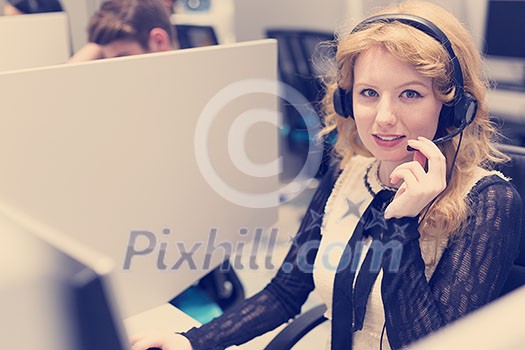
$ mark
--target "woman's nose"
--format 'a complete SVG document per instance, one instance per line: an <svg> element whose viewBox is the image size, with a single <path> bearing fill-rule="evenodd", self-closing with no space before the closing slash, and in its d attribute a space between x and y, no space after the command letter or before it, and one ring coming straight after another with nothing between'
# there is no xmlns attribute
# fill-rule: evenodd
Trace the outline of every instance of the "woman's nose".
<svg viewBox="0 0 525 350"><path fill-rule="evenodd" d="M386 126L390 126L394 125L397 121L396 113L395 112L394 103L388 98L382 97L377 106L377 111L375 120L378 125L383 127Z"/></svg>

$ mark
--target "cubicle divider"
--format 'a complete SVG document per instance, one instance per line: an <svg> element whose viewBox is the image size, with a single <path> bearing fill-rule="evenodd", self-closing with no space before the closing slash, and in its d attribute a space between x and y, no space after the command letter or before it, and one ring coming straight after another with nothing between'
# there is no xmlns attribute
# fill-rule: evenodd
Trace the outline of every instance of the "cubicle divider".
<svg viewBox="0 0 525 350"><path fill-rule="evenodd" d="M5 73L0 74L2 101L0 137L0 200L110 257L116 262L115 289L125 317L169 300L222 262L226 253L236 254L242 252L244 244L260 237L263 228L271 227L277 218L278 192L278 140L276 43L272 40L128 57ZM21 250L20 259L31 259Z"/></svg>
<svg viewBox="0 0 525 350"><path fill-rule="evenodd" d="M70 38L68 24L68 17L64 12L52 13L27 15L19 16L0 16L0 71L5 71L62 64L66 62L70 56L71 51L70 46Z"/></svg>

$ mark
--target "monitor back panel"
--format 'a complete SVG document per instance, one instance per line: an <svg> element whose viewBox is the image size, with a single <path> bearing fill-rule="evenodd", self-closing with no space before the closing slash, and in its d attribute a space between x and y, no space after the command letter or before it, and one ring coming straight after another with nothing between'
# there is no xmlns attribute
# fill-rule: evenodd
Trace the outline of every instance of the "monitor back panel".
<svg viewBox="0 0 525 350"><path fill-rule="evenodd" d="M258 228L271 226L277 219L277 208L260 203L247 204L243 199L257 197L250 194L260 194L277 197L278 171L263 177L249 175L238 162L244 156L256 165L270 163L278 158L277 142L278 130L272 123L277 124L277 89L262 83L276 80L276 46L273 40L138 56L0 74L2 102L0 137L0 199L56 229L71 235L116 260L116 288L125 317L166 301L190 285L223 260L226 252L241 248L237 241L250 241ZM269 122L256 123L243 129L236 120L257 120L262 110L274 120ZM200 170L207 159L214 172ZM196 137L198 120L202 133Z"/></svg>
<svg viewBox="0 0 525 350"><path fill-rule="evenodd" d="M6 16L0 17L0 57L0 71L5 71L61 64L66 62L70 55L70 44L68 22L67 17L65 13L49 13L47 14L38 14L18 16Z"/></svg>

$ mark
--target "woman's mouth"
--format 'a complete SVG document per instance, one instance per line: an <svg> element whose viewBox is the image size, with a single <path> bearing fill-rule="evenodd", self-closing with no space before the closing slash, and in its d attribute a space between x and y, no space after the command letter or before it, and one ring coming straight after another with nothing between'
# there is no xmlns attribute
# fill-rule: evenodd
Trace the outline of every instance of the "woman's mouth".
<svg viewBox="0 0 525 350"><path fill-rule="evenodd" d="M377 144L382 147L394 147L401 143L405 137L404 135L399 135L373 134L374 139L376 143Z"/></svg>

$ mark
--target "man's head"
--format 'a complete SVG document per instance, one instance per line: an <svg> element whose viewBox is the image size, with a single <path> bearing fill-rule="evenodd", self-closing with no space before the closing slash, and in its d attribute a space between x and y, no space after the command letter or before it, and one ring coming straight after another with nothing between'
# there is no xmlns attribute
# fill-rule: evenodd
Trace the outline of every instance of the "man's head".
<svg viewBox="0 0 525 350"><path fill-rule="evenodd" d="M102 53L105 58L115 57L154 52L166 51L172 49L174 40L170 20L161 0L110 0L103 3L98 12L94 14L90 21L88 28L89 41L101 45Z"/></svg>

